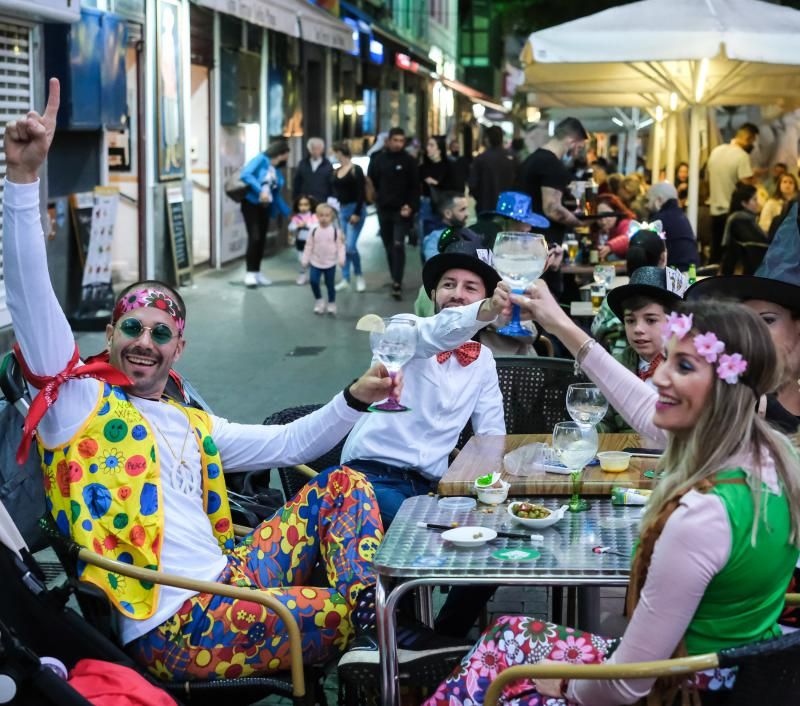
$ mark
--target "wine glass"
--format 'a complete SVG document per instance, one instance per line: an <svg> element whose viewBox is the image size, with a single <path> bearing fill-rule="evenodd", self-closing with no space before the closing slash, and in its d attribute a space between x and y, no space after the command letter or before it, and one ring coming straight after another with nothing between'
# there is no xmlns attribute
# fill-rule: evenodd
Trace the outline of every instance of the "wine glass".
<svg viewBox="0 0 800 706"><path fill-rule="evenodd" d="M566 395L566 407L571 418L578 424L595 427L604 418L608 410L608 402L597 386L591 383L574 383L569 386Z"/></svg>
<svg viewBox="0 0 800 706"><path fill-rule="evenodd" d="M382 331L371 331L370 336L370 344L374 357L386 367L393 382L397 374L406 362L412 358L415 352L417 339L416 324L413 320L398 318L386 318ZM369 406L370 411L393 412L400 412L409 411L409 408L399 403L392 393L385 402Z"/></svg>
<svg viewBox="0 0 800 706"><path fill-rule="evenodd" d="M553 432L553 447L562 462L570 471L572 494L568 506L569 512L579 512L587 510L590 506L588 502L580 497L582 486L582 471L585 465L593 459L597 451L599 444L598 436L594 426L579 424L575 422L560 422L555 425Z"/></svg>
<svg viewBox="0 0 800 706"><path fill-rule="evenodd" d="M499 232L496 238L493 250L495 269L510 286L514 293L522 294L527 287L540 277L544 270L548 254L548 245L544 236L540 234L515 232ZM513 305L512 320L508 325L498 330L498 333L509 336L532 336L531 332L521 326L519 305Z"/></svg>

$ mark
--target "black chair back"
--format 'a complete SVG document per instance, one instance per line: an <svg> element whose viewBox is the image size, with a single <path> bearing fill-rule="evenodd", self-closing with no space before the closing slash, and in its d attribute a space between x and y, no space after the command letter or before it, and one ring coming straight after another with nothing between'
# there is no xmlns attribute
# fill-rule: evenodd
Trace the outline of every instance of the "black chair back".
<svg viewBox="0 0 800 706"><path fill-rule="evenodd" d="M569 419L566 409L566 393L570 384L587 380L581 375L575 375L574 361L568 359L533 357L497 357L496 361L499 384L503 399L506 430L507 434L542 433L551 433L555 423Z"/></svg>
<svg viewBox="0 0 800 706"><path fill-rule="evenodd" d="M713 703L722 706L750 706L755 703L769 704L771 706L795 706L800 700L800 670L797 665L800 661L800 630L776 638L745 646L721 651L719 655L721 667L738 667L734 689L729 692L719 692Z"/></svg>
<svg viewBox="0 0 800 706"><path fill-rule="evenodd" d="M303 417L321 408L322 404L313 404L286 408L268 416L264 421L263 425L285 425ZM292 499L308 480L309 478L292 467L283 467L278 469L279 476L286 500ZM318 458L305 464L314 470L318 472L340 464L342 452L346 437L333 448Z"/></svg>

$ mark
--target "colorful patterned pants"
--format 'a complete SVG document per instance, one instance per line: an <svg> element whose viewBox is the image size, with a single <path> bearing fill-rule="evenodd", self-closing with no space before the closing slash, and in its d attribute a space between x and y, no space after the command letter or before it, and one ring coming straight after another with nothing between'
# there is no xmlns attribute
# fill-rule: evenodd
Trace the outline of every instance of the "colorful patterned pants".
<svg viewBox="0 0 800 706"><path fill-rule="evenodd" d="M304 663L323 661L345 648L353 632L349 616L359 591L375 584L371 562L384 533L372 488L362 474L345 468L335 468L318 475L270 519L262 523L235 548L217 582L264 590L290 609L301 629ZM231 678L282 671L289 668L289 643L287 631L278 616L255 602L201 594L186 600L175 615L131 644L133 656L156 676L169 680ZM312 570L320 559L325 563L329 588L306 586Z"/></svg>
<svg viewBox="0 0 800 706"><path fill-rule="evenodd" d="M618 639L606 639L587 632L561 626L535 618L520 616L505 616L499 618L487 629L473 648L463 659L460 665L422 706L478 706L483 703L489 685L499 673L511 666L539 663L545 659L575 664L590 664L604 662L619 643ZM531 680L521 680L509 684L503 691L501 702L505 706L569 706L573 703L560 698L545 697L538 694ZM732 689L735 681L735 667L697 672L692 679L699 691L722 691Z"/></svg>

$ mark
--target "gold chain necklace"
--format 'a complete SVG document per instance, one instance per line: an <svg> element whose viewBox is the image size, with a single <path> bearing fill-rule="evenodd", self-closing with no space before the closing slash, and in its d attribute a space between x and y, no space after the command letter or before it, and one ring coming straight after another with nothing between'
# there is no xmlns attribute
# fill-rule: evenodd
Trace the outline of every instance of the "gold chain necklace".
<svg viewBox="0 0 800 706"><path fill-rule="evenodd" d="M159 427L155 427L161 436L174 459L178 462L178 466L189 469L189 466L184 457L186 446L191 428L191 423L187 418L187 428L182 445L180 457L179 458L171 446L167 437Z"/></svg>

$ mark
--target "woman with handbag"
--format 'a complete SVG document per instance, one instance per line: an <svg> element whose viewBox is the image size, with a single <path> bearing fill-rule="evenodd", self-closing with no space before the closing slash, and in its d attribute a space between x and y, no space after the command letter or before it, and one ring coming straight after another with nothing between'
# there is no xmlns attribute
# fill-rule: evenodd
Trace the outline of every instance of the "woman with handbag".
<svg viewBox="0 0 800 706"><path fill-rule="evenodd" d="M245 257L246 263L245 286L252 288L270 285L271 281L259 271L264 251L270 218L279 215L289 216L290 211L281 194L285 179L279 168L288 162L289 146L285 141L277 141L270 144L265 152L258 154L241 169L240 178L249 187L241 205L242 212L248 236L248 243Z"/></svg>

